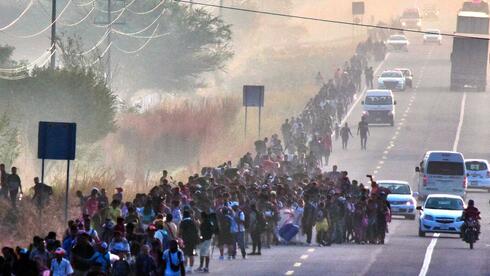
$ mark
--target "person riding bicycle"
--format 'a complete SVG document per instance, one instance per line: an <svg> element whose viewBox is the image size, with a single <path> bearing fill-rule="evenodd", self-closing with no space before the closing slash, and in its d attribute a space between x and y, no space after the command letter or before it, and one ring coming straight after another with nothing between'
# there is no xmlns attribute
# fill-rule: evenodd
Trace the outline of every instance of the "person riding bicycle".
<svg viewBox="0 0 490 276"><path fill-rule="evenodd" d="M474 205L474 200L469 200L468 202L468 206L463 212L462 219L464 223L461 228L462 235L465 231L468 223L471 219L476 222L478 234L480 233L480 227L479 220L481 219L480 215L480 211ZM478 241L478 236L477 239Z"/></svg>

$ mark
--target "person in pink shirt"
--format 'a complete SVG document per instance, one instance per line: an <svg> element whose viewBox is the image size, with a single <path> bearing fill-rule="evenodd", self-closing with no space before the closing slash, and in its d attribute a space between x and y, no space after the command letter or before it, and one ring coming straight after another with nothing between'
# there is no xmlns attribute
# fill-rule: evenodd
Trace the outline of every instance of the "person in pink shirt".
<svg viewBox="0 0 490 276"><path fill-rule="evenodd" d="M90 195L85 202L84 210L84 214L86 214L90 216L91 218L98 210L99 205L98 194L98 190L94 188L92 190Z"/></svg>

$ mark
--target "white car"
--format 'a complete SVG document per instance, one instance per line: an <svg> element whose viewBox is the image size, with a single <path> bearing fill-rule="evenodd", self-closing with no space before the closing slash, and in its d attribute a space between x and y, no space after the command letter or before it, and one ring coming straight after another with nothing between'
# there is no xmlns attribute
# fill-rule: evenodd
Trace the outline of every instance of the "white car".
<svg viewBox="0 0 490 276"><path fill-rule="evenodd" d="M397 70L390 70L386 71L383 71L379 77L378 78L378 88L381 89L389 89L393 91L396 90L400 91L404 91L406 88L406 80L404 75L401 71Z"/></svg>
<svg viewBox="0 0 490 276"><path fill-rule="evenodd" d="M437 29L429 29L424 33L423 38L423 43L425 44L432 43L436 43L440 45L442 44L442 38L441 31Z"/></svg>
<svg viewBox="0 0 490 276"><path fill-rule="evenodd" d="M390 49L397 50L401 50L408 51L408 48L409 42L406 36L401 34L396 34L398 35L391 35L386 42L386 46Z"/></svg>
<svg viewBox="0 0 490 276"><path fill-rule="evenodd" d="M462 225L463 225L462 215L465 208L465 204L462 197L456 195L442 194L432 194L427 197L423 207L418 206L416 210L420 210L419 225L419 236L424 237L426 233L443 233L460 234Z"/></svg>
<svg viewBox="0 0 490 276"><path fill-rule="evenodd" d="M416 192L412 192L411 188L408 182L404 181L392 180L381 180L376 183L381 187L388 189L390 192L387 197L387 199L390 204L391 210L391 214L394 215L404 216L407 220L408 219L414 220L416 216L416 210L417 202L416 198L419 194Z"/></svg>
<svg viewBox="0 0 490 276"><path fill-rule="evenodd" d="M480 188L487 189L490 193L490 175L489 164L487 160L481 159L465 159L465 164L467 175L467 179L468 187L473 188Z"/></svg>

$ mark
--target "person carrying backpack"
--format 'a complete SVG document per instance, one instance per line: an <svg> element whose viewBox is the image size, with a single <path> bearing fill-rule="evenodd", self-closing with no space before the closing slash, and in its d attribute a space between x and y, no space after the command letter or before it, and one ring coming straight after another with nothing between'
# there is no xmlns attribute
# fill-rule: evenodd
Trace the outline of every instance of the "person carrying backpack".
<svg viewBox="0 0 490 276"><path fill-rule="evenodd" d="M164 272L164 276L185 276L185 269L184 254L178 247L177 240L171 240L169 243L169 249L165 250L162 257L163 261Z"/></svg>
<svg viewBox="0 0 490 276"><path fill-rule="evenodd" d="M181 222L179 227L180 235L179 235L182 239L184 243L184 247L183 249L186 263L188 262L187 272L192 272L192 268L194 264L194 251L196 246L199 242L199 237L198 228L196 224L190 215L189 211L183 211L183 218Z"/></svg>
<svg viewBox="0 0 490 276"><path fill-rule="evenodd" d="M261 234L263 233L266 224L264 216L262 212L258 211L256 206L257 205L253 204L251 205L250 220L249 229L252 241L252 252L248 254L251 255L261 255L261 249L262 245L261 240Z"/></svg>

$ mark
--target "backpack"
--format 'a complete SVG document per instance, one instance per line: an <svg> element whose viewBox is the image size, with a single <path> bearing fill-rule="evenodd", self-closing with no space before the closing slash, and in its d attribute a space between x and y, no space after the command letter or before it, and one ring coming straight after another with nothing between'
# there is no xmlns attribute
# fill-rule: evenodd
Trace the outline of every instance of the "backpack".
<svg viewBox="0 0 490 276"><path fill-rule="evenodd" d="M162 245L162 249L164 250L168 249L169 241L169 237L168 232L162 229L161 229L157 231L157 233L161 233L162 239L161 241Z"/></svg>
<svg viewBox="0 0 490 276"><path fill-rule="evenodd" d="M111 275L115 276L122 275L128 275L130 272L130 267L129 263L125 260L119 260L114 262Z"/></svg>
<svg viewBox="0 0 490 276"><path fill-rule="evenodd" d="M179 261L179 263L175 264L172 263L171 253L170 251L166 251L168 252L167 256L168 260L168 264L173 272L177 272L179 271L182 257L182 254L180 250L178 251L177 252L177 257Z"/></svg>

